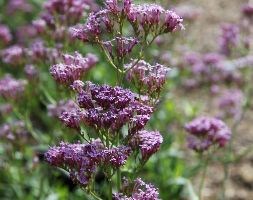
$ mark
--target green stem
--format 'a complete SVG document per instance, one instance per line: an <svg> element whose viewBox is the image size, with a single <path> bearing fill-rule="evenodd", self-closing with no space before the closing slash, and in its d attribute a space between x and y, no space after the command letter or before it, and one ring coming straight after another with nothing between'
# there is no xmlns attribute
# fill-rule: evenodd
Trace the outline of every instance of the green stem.
<svg viewBox="0 0 253 200"><path fill-rule="evenodd" d="M92 196L97 200L103 200L101 198L97 196L94 192L90 192L91 196Z"/></svg>
<svg viewBox="0 0 253 200"><path fill-rule="evenodd" d="M207 171L208 165L208 156L204 163L203 174L202 174L200 183L199 188L198 194L199 198L199 200L202 200L202 192L205 181Z"/></svg>
<svg viewBox="0 0 253 200"><path fill-rule="evenodd" d="M107 171L107 179L109 184L108 199L108 200L112 200L112 179L111 168L109 165L106 171ZM106 142L106 146L109 150L110 146L109 134L107 131Z"/></svg>
<svg viewBox="0 0 253 200"><path fill-rule="evenodd" d="M120 191L121 187L121 173L120 166L117 170L117 187L118 193ZM119 144L120 140L119 142L120 138L120 133L118 133L117 138L117 145L119 145Z"/></svg>
<svg viewBox="0 0 253 200"><path fill-rule="evenodd" d="M229 165L228 163L224 163L223 168L224 172L224 176L222 186L222 195L221 199L224 200L226 199L226 185L229 175Z"/></svg>
<svg viewBox="0 0 253 200"><path fill-rule="evenodd" d="M120 73L121 73L123 72L119 69L117 67L112 60L110 56L107 52L107 51L102 43L100 42L99 44L103 51L109 63Z"/></svg>
<svg viewBox="0 0 253 200"><path fill-rule="evenodd" d="M109 192L108 196L108 199L111 200L112 200L112 179L111 176L108 180L109 184L109 189L108 194ZM111 173L111 170L110 167L108 171Z"/></svg>

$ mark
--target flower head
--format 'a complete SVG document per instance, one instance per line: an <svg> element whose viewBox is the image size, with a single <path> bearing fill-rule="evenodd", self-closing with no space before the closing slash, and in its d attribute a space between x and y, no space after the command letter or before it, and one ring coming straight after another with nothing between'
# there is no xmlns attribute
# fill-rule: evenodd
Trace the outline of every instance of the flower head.
<svg viewBox="0 0 253 200"><path fill-rule="evenodd" d="M101 142L96 140L89 144L79 144L81 143L74 144L62 143L58 146L52 147L45 153L45 160L52 165L58 167L66 168L69 170L71 179L76 183L84 187L88 185L91 178L92 174L94 174L97 166L101 158L101 148L102 150Z"/></svg>
<svg viewBox="0 0 253 200"><path fill-rule="evenodd" d="M11 123L6 123L1 126L0 127L0 138L15 142L18 141L23 141L27 139L28 135L28 133L25 127L25 123L22 121L15 121Z"/></svg>
<svg viewBox="0 0 253 200"><path fill-rule="evenodd" d="M67 54L63 55L63 63L58 64L51 66L50 71L51 74L56 81L61 84L69 85L75 81L75 80L79 80L84 74L86 72L92 67L93 67L97 60L95 56L91 54L88 54L87 57L83 57L82 55L77 52L74 53L76 54L72 55Z"/></svg>
<svg viewBox="0 0 253 200"><path fill-rule="evenodd" d="M7 7L7 11L11 14L12 14L18 11L29 12L33 11L31 10L33 9L31 4L30 4L25 0L10 0L8 3Z"/></svg>
<svg viewBox="0 0 253 200"><path fill-rule="evenodd" d="M147 30L153 31L153 32L162 34L163 33L172 32L176 30L177 29L181 29L183 28L182 21L183 21L175 12L168 10L166 10L160 6L155 4L148 4L136 5L132 4L131 8L130 6L130 11L127 13L127 17L129 21L133 26L135 30L136 33L143 30L144 30L145 33ZM137 27L142 27L142 30L137 30L135 29L140 29Z"/></svg>
<svg viewBox="0 0 253 200"><path fill-rule="evenodd" d="M152 155L158 151L162 142L163 142L163 138L159 132L157 131L151 131L151 132L144 130L142 130L133 135L130 142L134 149L135 148L140 149L142 155L142 159L146 160Z"/></svg>
<svg viewBox="0 0 253 200"><path fill-rule="evenodd" d="M72 110L76 110L78 107L76 103L74 101L70 100L62 100L60 101L56 103L58 104L51 104L47 106L49 116L59 118L62 114L63 113L67 111L71 112Z"/></svg>
<svg viewBox="0 0 253 200"><path fill-rule="evenodd" d="M118 37L117 37L116 38L110 41L103 42L103 46L104 45L111 56L112 58L121 57L121 58L131 53L131 52L134 47L134 46L138 44L138 42L137 38Z"/></svg>
<svg viewBox="0 0 253 200"><path fill-rule="evenodd" d="M188 144L189 148L193 149L200 152L208 149L211 145L216 145L220 147L224 147L229 140L231 136L231 132L224 122L220 120L215 118L205 117L199 117L190 122L190 123L186 124L185 128L186 130L190 135L188 139Z"/></svg>
<svg viewBox="0 0 253 200"><path fill-rule="evenodd" d="M220 113L221 117L233 117L235 118L239 116L242 110L243 100L244 102L244 97L241 91L236 89L232 89L225 91L218 99L218 106Z"/></svg>
<svg viewBox="0 0 253 200"><path fill-rule="evenodd" d="M25 89L25 86L27 82L24 80L17 80L12 77L12 76L7 74L1 79L0 80L0 96L1 96L7 99L12 99L16 100L18 97L22 96L23 93Z"/></svg>
<svg viewBox="0 0 253 200"><path fill-rule="evenodd" d="M244 4L241 9L242 14L249 18L251 18L253 15L253 5L249 4Z"/></svg>
<svg viewBox="0 0 253 200"><path fill-rule="evenodd" d="M239 42L239 28L237 25L233 24L224 24L221 28L221 34L219 44L220 48L220 52L225 55L227 56L231 55L232 51L233 48L237 47L237 46Z"/></svg>
<svg viewBox="0 0 253 200"><path fill-rule="evenodd" d="M12 36L8 27L2 24L0 24L0 44L4 44L5 45L9 43L12 39Z"/></svg>
<svg viewBox="0 0 253 200"><path fill-rule="evenodd" d="M15 65L16 64L20 64L22 61L23 52L23 48L17 45L15 45L10 47L9 47L5 49L1 52L1 56L4 63Z"/></svg>
<svg viewBox="0 0 253 200"><path fill-rule="evenodd" d="M136 63L135 59L134 61L124 67L128 70L129 70L127 76L127 80L131 82L137 82L137 87L141 89L141 92L146 93L150 95L155 94L159 94L162 88L165 83L167 75L169 69L164 66L159 64L151 65L143 60L141 60Z"/></svg>
<svg viewBox="0 0 253 200"><path fill-rule="evenodd" d="M29 64L30 65L26 65L24 69L26 75L29 80L35 80L37 79L39 74L37 73L39 73L37 68L33 65Z"/></svg>
<svg viewBox="0 0 253 200"><path fill-rule="evenodd" d="M128 90L120 87L113 87L106 85L99 86L91 83L86 83L86 87L82 91L78 92L77 96L77 100L79 107L85 110L82 117L82 122L87 125L96 128L101 129L105 129L112 133L114 133L121 129L124 125L128 123L130 128L129 132L135 132L143 128L149 119L150 115L152 112L152 107L147 106L135 99L135 94Z"/></svg>
<svg viewBox="0 0 253 200"><path fill-rule="evenodd" d="M116 200L157 200L159 199L159 195L157 187L156 189L152 184L147 184L144 182L143 182L141 178L138 178L132 182L126 180L125 182L126 182L123 186L123 193L120 193L114 194L113 199Z"/></svg>
<svg viewBox="0 0 253 200"><path fill-rule="evenodd" d="M121 147L116 147L109 149L107 149L103 150L102 157L103 155L103 163L109 165L113 166L115 168L119 168L119 167L124 165L125 164L127 159L132 151L130 147L124 146L119 146Z"/></svg>

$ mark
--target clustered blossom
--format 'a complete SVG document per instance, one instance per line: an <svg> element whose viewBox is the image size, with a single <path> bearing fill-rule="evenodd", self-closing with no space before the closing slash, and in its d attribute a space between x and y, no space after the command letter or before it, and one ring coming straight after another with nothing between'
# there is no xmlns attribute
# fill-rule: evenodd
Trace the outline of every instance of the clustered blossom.
<svg viewBox="0 0 253 200"><path fill-rule="evenodd" d="M96 3L95 5L94 1L88 0L48 0L44 5L45 11L42 15L42 19L46 22L49 27L56 27L58 22L62 25L73 25L79 22L83 16L84 12L84 10L95 9L96 7Z"/></svg>
<svg viewBox="0 0 253 200"><path fill-rule="evenodd" d="M136 147L140 149L142 155L142 159L144 160L148 160L148 158L159 150L160 146L163 141L163 137L161 135L158 131L151 131L151 132L144 130L137 132L131 139L130 144L133 148L137 148Z"/></svg>
<svg viewBox="0 0 253 200"><path fill-rule="evenodd" d="M75 182L79 184L83 187L87 186L92 175L96 171L96 167L99 162L101 154L100 155L101 149L101 143L98 141L94 141L90 144L70 144L61 142L59 146L51 147L45 154L45 158L47 162L54 166L59 167L65 168L65 167L69 170L71 179Z"/></svg>
<svg viewBox="0 0 253 200"><path fill-rule="evenodd" d="M15 33L15 35L18 41L18 43L22 43L22 44L27 42L33 38L35 38L37 36L37 32L34 26L29 24L30 25L25 25L18 27Z"/></svg>
<svg viewBox="0 0 253 200"><path fill-rule="evenodd" d="M239 40L239 28L237 25L233 24L224 24L221 28L221 34L219 44L220 48L220 52L225 55L228 56L230 56L232 52L232 49L238 46Z"/></svg>
<svg viewBox="0 0 253 200"><path fill-rule="evenodd" d="M17 45L12 45L14 46L11 46L1 51L1 52L2 61L5 63L14 65L16 64L20 64L22 62L23 56L23 49L22 47Z"/></svg>
<svg viewBox="0 0 253 200"><path fill-rule="evenodd" d="M110 149L104 147L100 140L95 140L90 143L86 144L77 143L77 144L60 143L60 146L51 147L45 154L45 158L47 162L54 166L59 167L66 168L70 172L70 176L73 181L84 187L88 185L90 180L92 176L95 172L97 167L100 165L109 164L116 168L124 165L131 151L129 147L122 146L118 147L114 147Z"/></svg>
<svg viewBox="0 0 253 200"><path fill-rule="evenodd" d="M190 53L185 54L184 61L185 62L183 68L190 72L193 76L193 78L184 80L183 85L188 88L195 88L199 86L205 85L207 84L211 86L217 85L219 83L235 83L239 85L241 84L241 74L236 70L228 70L226 64L224 56L220 54L214 52L208 53L202 55L194 52L190 52Z"/></svg>
<svg viewBox="0 0 253 200"><path fill-rule="evenodd" d="M78 107L76 103L74 101L70 100L62 100L60 101L55 104L49 104L47 107L48 112L49 116L56 117L54 118L59 118L62 114L63 113L69 111L69 112L73 110L76 110Z"/></svg>
<svg viewBox="0 0 253 200"><path fill-rule="evenodd" d="M244 4L241 9L241 11L246 17L251 18L252 18L253 14L253 5L249 4Z"/></svg>
<svg viewBox="0 0 253 200"><path fill-rule="evenodd" d="M38 70L34 65L30 64L29 64L25 66L24 70L25 74L29 80L36 80L38 78L39 74Z"/></svg>
<svg viewBox="0 0 253 200"><path fill-rule="evenodd" d="M72 83L76 80L80 79L89 69L95 65L97 61L97 57L93 54L89 54L85 57L84 57L80 54L77 52L75 52L74 55L69 55L67 54L63 55L63 63L58 64L51 66L50 71L51 74L55 80L56 81L61 84L69 85Z"/></svg>
<svg viewBox="0 0 253 200"><path fill-rule="evenodd" d="M113 31L114 23L114 18L118 18L120 13L124 17L130 22L134 29L135 35L142 37L146 36L152 32L157 35L161 34L175 31L177 29L183 29L182 20L175 12L168 10L163 9L161 6L154 4L134 5L130 0L125 0L121 2L114 0L107 0L105 6L106 4L106 8L94 13L91 13L87 20L86 24L76 26L70 29L71 34L73 38L79 39L85 42L89 41L92 42L97 42L97 39L100 38L103 33L109 33Z"/></svg>
<svg viewBox="0 0 253 200"><path fill-rule="evenodd" d="M64 124L68 127L71 128L78 129L80 128L80 124L83 118L84 112L83 112L78 108L76 109L71 109L67 111L62 112L59 118L63 123Z"/></svg>
<svg viewBox="0 0 253 200"><path fill-rule="evenodd" d="M155 94L159 94L162 88L165 83L167 75L169 68L159 64L151 65L143 60L138 61L138 62L135 60L128 64L124 67L128 70L127 76L127 80L134 83L138 87L139 87L140 92L148 93L150 95Z"/></svg>
<svg viewBox="0 0 253 200"><path fill-rule="evenodd" d="M31 12L33 8L32 9L32 5L27 2L27 0L9 0L7 7L7 11L11 14L12 14L18 11L27 12Z"/></svg>
<svg viewBox="0 0 253 200"><path fill-rule="evenodd" d="M138 5L132 4L128 13L126 13L129 21L133 26L135 30L136 34L137 33L141 30L138 30L141 26L146 35L150 31L154 32L158 34L166 33L175 31L177 29L182 29L183 27L182 23L183 19L176 14L175 12L168 10L166 10L160 6L156 4L146 4Z"/></svg>
<svg viewBox="0 0 253 200"><path fill-rule="evenodd" d="M216 145L219 147L224 147L227 143L229 140L231 136L231 132L224 122L218 119L209 117L199 117L188 123L185 127L186 131L190 134L188 138L188 147L198 152L201 152L206 150L210 147L214 145Z"/></svg>
<svg viewBox="0 0 253 200"><path fill-rule="evenodd" d="M25 141L23 140L27 139L28 133L25 127L25 123L22 121L15 121L11 123L6 123L1 126L0 127L0 138L2 139L6 139L10 141Z"/></svg>
<svg viewBox="0 0 253 200"><path fill-rule="evenodd" d="M8 103L4 103L6 104L1 104L0 107L0 114L1 116L5 116L11 113L12 113L13 109L12 105Z"/></svg>
<svg viewBox="0 0 253 200"><path fill-rule="evenodd" d="M45 46L43 41L41 40L36 40L26 49L25 50L25 54L28 56L34 61L45 58L47 53L47 50Z"/></svg>
<svg viewBox="0 0 253 200"><path fill-rule="evenodd" d="M136 95L130 91L117 86L118 87L113 87L106 85L99 86L91 83L87 83L86 88L78 92L77 97L77 101L80 108L85 109L80 114L79 118L85 125L93 127L97 129L103 129L107 130L112 133L115 133L128 123L129 127L129 132L130 134L142 129L148 121L153 110L152 107L145 105L137 100L135 99ZM66 116L62 116L63 118L68 117L69 112Z"/></svg>
<svg viewBox="0 0 253 200"><path fill-rule="evenodd" d="M16 99L21 96L24 92L26 83L28 83L24 80L18 80L14 79L11 75L7 74L1 79L0 80L0 96L1 96L6 99Z"/></svg>
<svg viewBox="0 0 253 200"><path fill-rule="evenodd" d="M6 25L0 24L0 46L1 44L4 45L8 44L12 39L12 36L9 29Z"/></svg>
<svg viewBox="0 0 253 200"><path fill-rule="evenodd" d="M32 24L38 34L44 33L46 29L46 21L42 19L37 19L33 21Z"/></svg>
<svg viewBox="0 0 253 200"><path fill-rule="evenodd" d="M180 5L178 6L174 8L176 9L174 9L177 14L185 20L190 21L194 21L200 16L201 12L200 8L189 5Z"/></svg>
<svg viewBox="0 0 253 200"><path fill-rule="evenodd" d="M106 0L105 3L106 8L112 12L112 13L116 15L120 15L122 12L125 13L129 12L130 10L130 8L132 4L132 0L125 0L121 1L115 0Z"/></svg>
<svg viewBox="0 0 253 200"><path fill-rule="evenodd" d="M236 89L232 89L225 91L218 99L218 106L220 113L220 117L232 117L236 118L236 117L240 116L244 99L243 93L240 90Z"/></svg>
<svg viewBox="0 0 253 200"><path fill-rule="evenodd" d="M83 25L79 24L75 26L70 28L70 34L72 38L81 40L84 42L97 42L98 39L102 33L105 33L112 32L113 28L114 25L112 20L109 17L109 11L105 9L100 11L91 13L88 18L85 24Z"/></svg>
<svg viewBox="0 0 253 200"><path fill-rule="evenodd" d="M103 163L113 166L114 168L118 168L126 163L127 159L132 151L130 147L124 146L119 146L121 147L116 147L109 149L107 149L103 150Z"/></svg>
<svg viewBox="0 0 253 200"><path fill-rule="evenodd" d="M139 44L138 43L138 39L137 38L117 37L116 38L110 41L103 42L103 44L106 48L110 55L113 59L117 57L121 57L121 58L127 55L128 54L130 54L135 45Z"/></svg>
<svg viewBox="0 0 253 200"><path fill-rule="evenodd" d="M126 180L125 182L126 182L123 186L123 192L125 193L120 193L114 194L113 199L114 200L157 200L159 199L159 195L157 187L156 189L152 184L147 184L140 179L142 178L138 178L132 183L130 183L130 182Z"/></svg>

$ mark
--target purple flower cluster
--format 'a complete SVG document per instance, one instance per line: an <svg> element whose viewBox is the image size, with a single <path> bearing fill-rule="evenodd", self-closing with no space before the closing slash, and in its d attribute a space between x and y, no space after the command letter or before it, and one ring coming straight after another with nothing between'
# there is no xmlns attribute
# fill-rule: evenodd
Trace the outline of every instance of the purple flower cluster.
<svg viewBox="0 0 253 200"><path fill-rule="evenodd" d="M62 122L64 124L68 127L71 128L78 129L80 128L80 124L82 121L84 115L84 111L83 113L79 108L75 109L72 109L62 112L59 118Z"/></svg>
<svg viewBox="0 0 253 200"><path fill-rule="evenodd" d="M132 183L127 182L129 181L125 181L128 183L124 184L123 192L125 193L120 193L114 194L113 200L157 200L159 199L159 195L157 187L156 189L152 184L147 184L140 179L142 178L138 178Z"/></svg>
<svg viewBox="0 0 253 200"><path fill-rule="evenodd" d="M10 14L16 13L18 11L27 12L31 12L33 8L32 5L27 2L27 0L9 0L7 7L7 10L9 13Z"/></svg>
<svg viewBox="0 0 253 200"><path fill-rule="evenodd" d="M241 77L239 72L235 70L227 70L226 66L225 65L225 59L223 55L214 52L208 53L202 55L194 52L190 52L190 53L185 54L184 61L185 62L183 67L193 75L193 78L184 80L183 84L184 84L185 87L190 88L195 88L199 86L206 85L208 85L213 86L218 84L219 83L232 83L240 84L241 82Z"/></svg>
<svg viewBox="0 0 253 200"><path fill-rule="evenodd" d="M42 19L46 22L46 24L50 27L56 28L57 25L65 25L70 26L68 25L73 25L79 22L83 16L85 10L88 10L92 8L94 9L96 6L95 2L91 0L48 0L44 5L45 11L42 15Z"/></svg>
<svg viewBox="0 0 253 200"><path fill-rule="evenodd" d="M82 56L82 55L77 52L76 52L72 55L67 54L63 55L63 63L58 64L51 66L50 71L51 74L55 80L56 81L61 84L69 85L71 84L76 80L80 79L88 70L96 64L97 60L96 56L95 55L89 54L85 57Z"/></svg>
<svg viewBox="0 0 253 200"><path fill-rule="evenodd" d="M101 34L104 33L112 32L114 24L113 25L113 20L110 19L109 15L110 15L109 11L105 9L100 11L91 13L88 18L85 24L83 25L80 24L70 28L70 34L72 38L81 40L84 42L98 42L98 38L99 39Z"/></svg>
<svg viewBox="0 0 253 200"><path fill-rule="evenodd" d="M127 80L130 82L134 83L138 87L139 87L140 92L151 95L155 94L159 94L162 88L165 83L167 75L169 68L159 64L151 65L143 60L141 60L136 63L136 61L135 60L128 64L124 67L128 70L127 76Z"/></svg>
<svg viewBox="0 0 253 200"><path fill-rule="evenodd" d="M173 32L177 29L183 29L182 20L175 12L169 10L165 10L161 7L155 4L151 4L137 5L133 4L130 0L124 0L122 2L115 0L107 0L105 9L99 11L95 13L91 13L85 25L79 25L75 27L71 28L71 34L73 38L79 39L85 42L89 41L92 42L97 42L103 33L107 33L113 31L114 24L115 18L119 18L119 15L123 16L130 22L134 29L135 35L139 37L142 32L142 36L146 35L146 36L152 32L157 35L169 32Z"/></svg>
<svg viewBox="0 0 253 200"><path fill-rule="evenodd" d="M37 37L37 32L34 26L29 24L30 25L25 25L18 27L15 33L15 35L18 41L18 43L22 44L29 43L27 42L33 38Z"/></svg>
<svg viewBox="0 0 253 200"><path fill-rule="evenodd" d="M216 145L219 147L224 147L229 140L231 136L231 132L224 122L220 120L215 118L205 117L199 117L188 123L185 127L186 131L190 134L188 138L188 147L198 152L202 152L206 150L210 147L214 145Z"/></svg>
<svg viewBox="0 0 253 200"><path fill-rule="evenodd" d="M47 108L49 116L56 117L54 118L58 118L63 114L61 113L68 112L69 112L73 110L76 110L78 107L76 103L74 101L70 100L64 101L66 100L62 100L58 102L56 103L58 104L51 104L47 106Z"/></svg>
<svg viewBox="0 0 253 200"><path fill-rule="evenodd" d="M37 19L33 21L32 24L35 29L38 35L39 34L44 33L46 29L46 24L45 20L41 19Z"/></svg>
<svg viewBox="0 0 253 200"><path fill-rule="evenodd" d="M87 83L86 88L78 92L77 97L77 101L80 108L84 109L84 111L78 111L74 114L69 112L62 115L62 119L69 119L69 115L74 116L77 112L79 115L78 120L72 122L74 127L79 119L86 125L90 126L96 129L103 129L107 130L111 133L115 133L120 130L123 126L128 123L129 129L130 134L134 133L139 130L143 129L148 121L153 110L152 107L145 105L137 100L135 99L136 95L130 91L119 87L113 87L106 85L99 86L91 83ZM69 122L69 120L66 121Z"/></svg>
<svg viewBox="0 0 253 200"><path fill-rule="evenodd" d="M76 183L77 183L83 187L87 186L93 173L95 172L97 164L98 164L101 158L101 153L102 146L99 141L94 141L90 144L82 144L78 143L76 144L60 143L60 145L55 147L51 147L45 154L45 158L47 162L54 166L59 167L66 168L69 170L71 179Z"/></svg>
<svg viewBox="0 0 253 200"><path fill-rule="evenodd" d="M124 146L118 146L120 147L116 147L109 149L107 149L103 150L102 156L103 158L103 162L105 165L109 165L115 167L113 168L118 168L126 163L127 159L131 153L132 151L130 147Z"/></svg>
<svg viewBox="0 0 253 200"><path fill-rule="evenodd" d="M47 50L45 46L43 41L41 40L35 40L29 47L25 49L25 54L29 57L34 61L40 60L41 59L45 59L47 52Z"/></svg>
<svg viewBox="0 0 253 200"><path fill-rule="evenodd" d="M119 57L121 58L125 56L131 52L134 47L134 46L138 44L138 42L137 38L117 37L116 38L110 41L103 42L103 44L106 48L110 55L113 59Z"/></svg>
<svg viewBox="0 0 253 200"><path fill-rule="evenodd" d="M244 4L241 9L242 14L249 18L252 18L253 14L253 5L249 4Z"/></svg>
<svg viewBox="0 0 253 200"><path fill-rule="evenodd" d="M1 51L1 57L3 62L9 64L16 65L22 63L23 55L24 52L22 47L18 45L15 45L11 46Z"/></svg>
<svg viewBox="0 0 253 200"><path fill-rule="evenodd" d="M0 24L0 45L5 45L9 43L10 43L11 39L12 41L12 36L9 29L6 25Z"/></svg>
<svg viewBox="0 0 253 200"><path fill-rule="evenodd" d="M201 12L200 8L189 5L185 4L187 5L180 5L178 6L174 9L177 14L185 20L188 21L192 22L194 21L200 16Z"/></svg>
<svg viewBox="0 0 253 200"><path fill-rule="evenodd" d="M138 132L131 138L130 145L134 148L139 148L141 152L143 161L144 160L148 160L150 156L157 152L159 150L160 146L163 141L163 137L161 135L158 131L151 131L151 132L144 130Z"/></svg>
<svg viewBox="0 0 253 200"><path fill-rule="evenodd" d="M26 82L25 80L17 80L12 77L12 76L7 74L1 79L0 80L0 96L1 96L6 99L12 99L14 100L21 96L22 96L23 92L24 93Z"/></svg>
<svg viewBox="0 0 253 200"><path fill-rule="evenodd" d="M109 149L104 147L100 140L94 140L93 142L86 144L79 144L81 143L74 144L62 143L58 146L52 147L45 153L45 158L47 162L54 166L59 167L66 168L70 172L70 176L72 180L83 187L85 187L88 185L92 175L95 173L96 169L99 165L110 165L115 168L119 168L119 167L124 165L127 159L131 152L130 148L125 146L115 147Z"/></svg>
<svg viewBox="0 0 253 200"><path fill-rule="evenodd" d="M27 139L28 133L25 127L25 125L23 121L15 121L11 123L6 123L1 126L0 127L0 138L15 142L16 141L25 141L23 140Z"/></svg>
<svg viewBox="0 0 253 200"><path fill-rule="evenodd" d="M240 31L238 26L234 24L224 24L221 28L221 34L219 42L220 50L221 53L227 56L230 56L232 52L232 49L238 46L239 40L239 31Z"/></svg>
<svg viewBox="0 0 253 200"><path fill-rule="evenodd" d="M140 27L142 27L145 33L147 29L158 34L159 34L176 31L174 30L178 29L182 29L183 27L182 23L183 19L176 14L175 12L168 10L166 10L160 6L155 4L148 4L136 5L132 4L129 13L127 13L127 17L129 21L135 28Z"/></svg>
<svg viewBox="0 0 253 200"><path fill-rule="evenodd" d="M235 89L231 89L226 91L219 97L218 102L218 106L220 113L219 117L225 118L223 117L232 117L236 118L241 115L242 107L244 99L243 92L242 94L241 90Z"/></svg>
<svg viewBox="0 0 253 200"><path fill-rule="evenodd" d="M29 64L25 66L24 71L27 78L29 80L34 81L32 80L37 80L39 76L39 74L38 70L34 65L30 64Z"/></svg>
<svg viewBox="0 0 253 200"><path fill-rule="evenodd" d="M121 1L117 0L106 0L105 4L107 9L111 11L110 12L114 14L115 15L121 15L122 13L126 14L125 13L129 12L132 4L132 0L125 0Z"/></svg>
<svg viewBox="0 0 253 200"><path fill-rule="evenodd" d="M12 113L13 109L12 105L8 103L4 103L6 104L1 104L0 107L0 114L1 116L5 116L11 113Z"/></svg>

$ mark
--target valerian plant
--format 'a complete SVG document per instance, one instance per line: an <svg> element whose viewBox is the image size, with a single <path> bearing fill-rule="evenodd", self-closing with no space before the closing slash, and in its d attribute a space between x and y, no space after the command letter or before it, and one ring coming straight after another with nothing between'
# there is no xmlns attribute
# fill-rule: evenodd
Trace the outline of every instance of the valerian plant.
<svg viewBox="0 0 253 200"><path fill-rule="evenodd" d="M60 63L50 66L50 72L56 83L74 92L75 100L71 100L59 102L59 106L51 106L52 115L59 117L63 124L79 133L82 139L74 144L62 142L57 146L51 147L45 154L46 161L52 165L66 170L73 181L95 199L116 199L120 200L133 199L150 199L154 200L159 198L158 189L152 185L144 183L138 176L140 172L151 156L158 151L163 139L162 135L156 130L146 130L145 127L156 108L169 68L160 64L150 64L145 61L145 52L155 39L160 35L183 29L182 20L175 12L167 10L156 4L135 4L130 0L105 0L103 8L91 13L84 24L78 24L69 28L69 31L64 30L64 34L69 33L71 40L78 40L80 43L96 45L106 57L109 65L115 69L117 78L116 86L111 86L106 84L98 85L88 81L84 82L81 79L86 72L98 62L97 57L91 53L84 57L78 52L63 55ZM72 2L49 0L46 4L46 13L42 18L53 28L57 28L57 24L71 25L79 20L85 1L78 1L78 6L69 6ZM102 173L107 181L106 192L96 187L95 180L97 173ZM133 86L134 90L126 89L126 86ZM75 17L68 18L68 14Z"/></svg>

